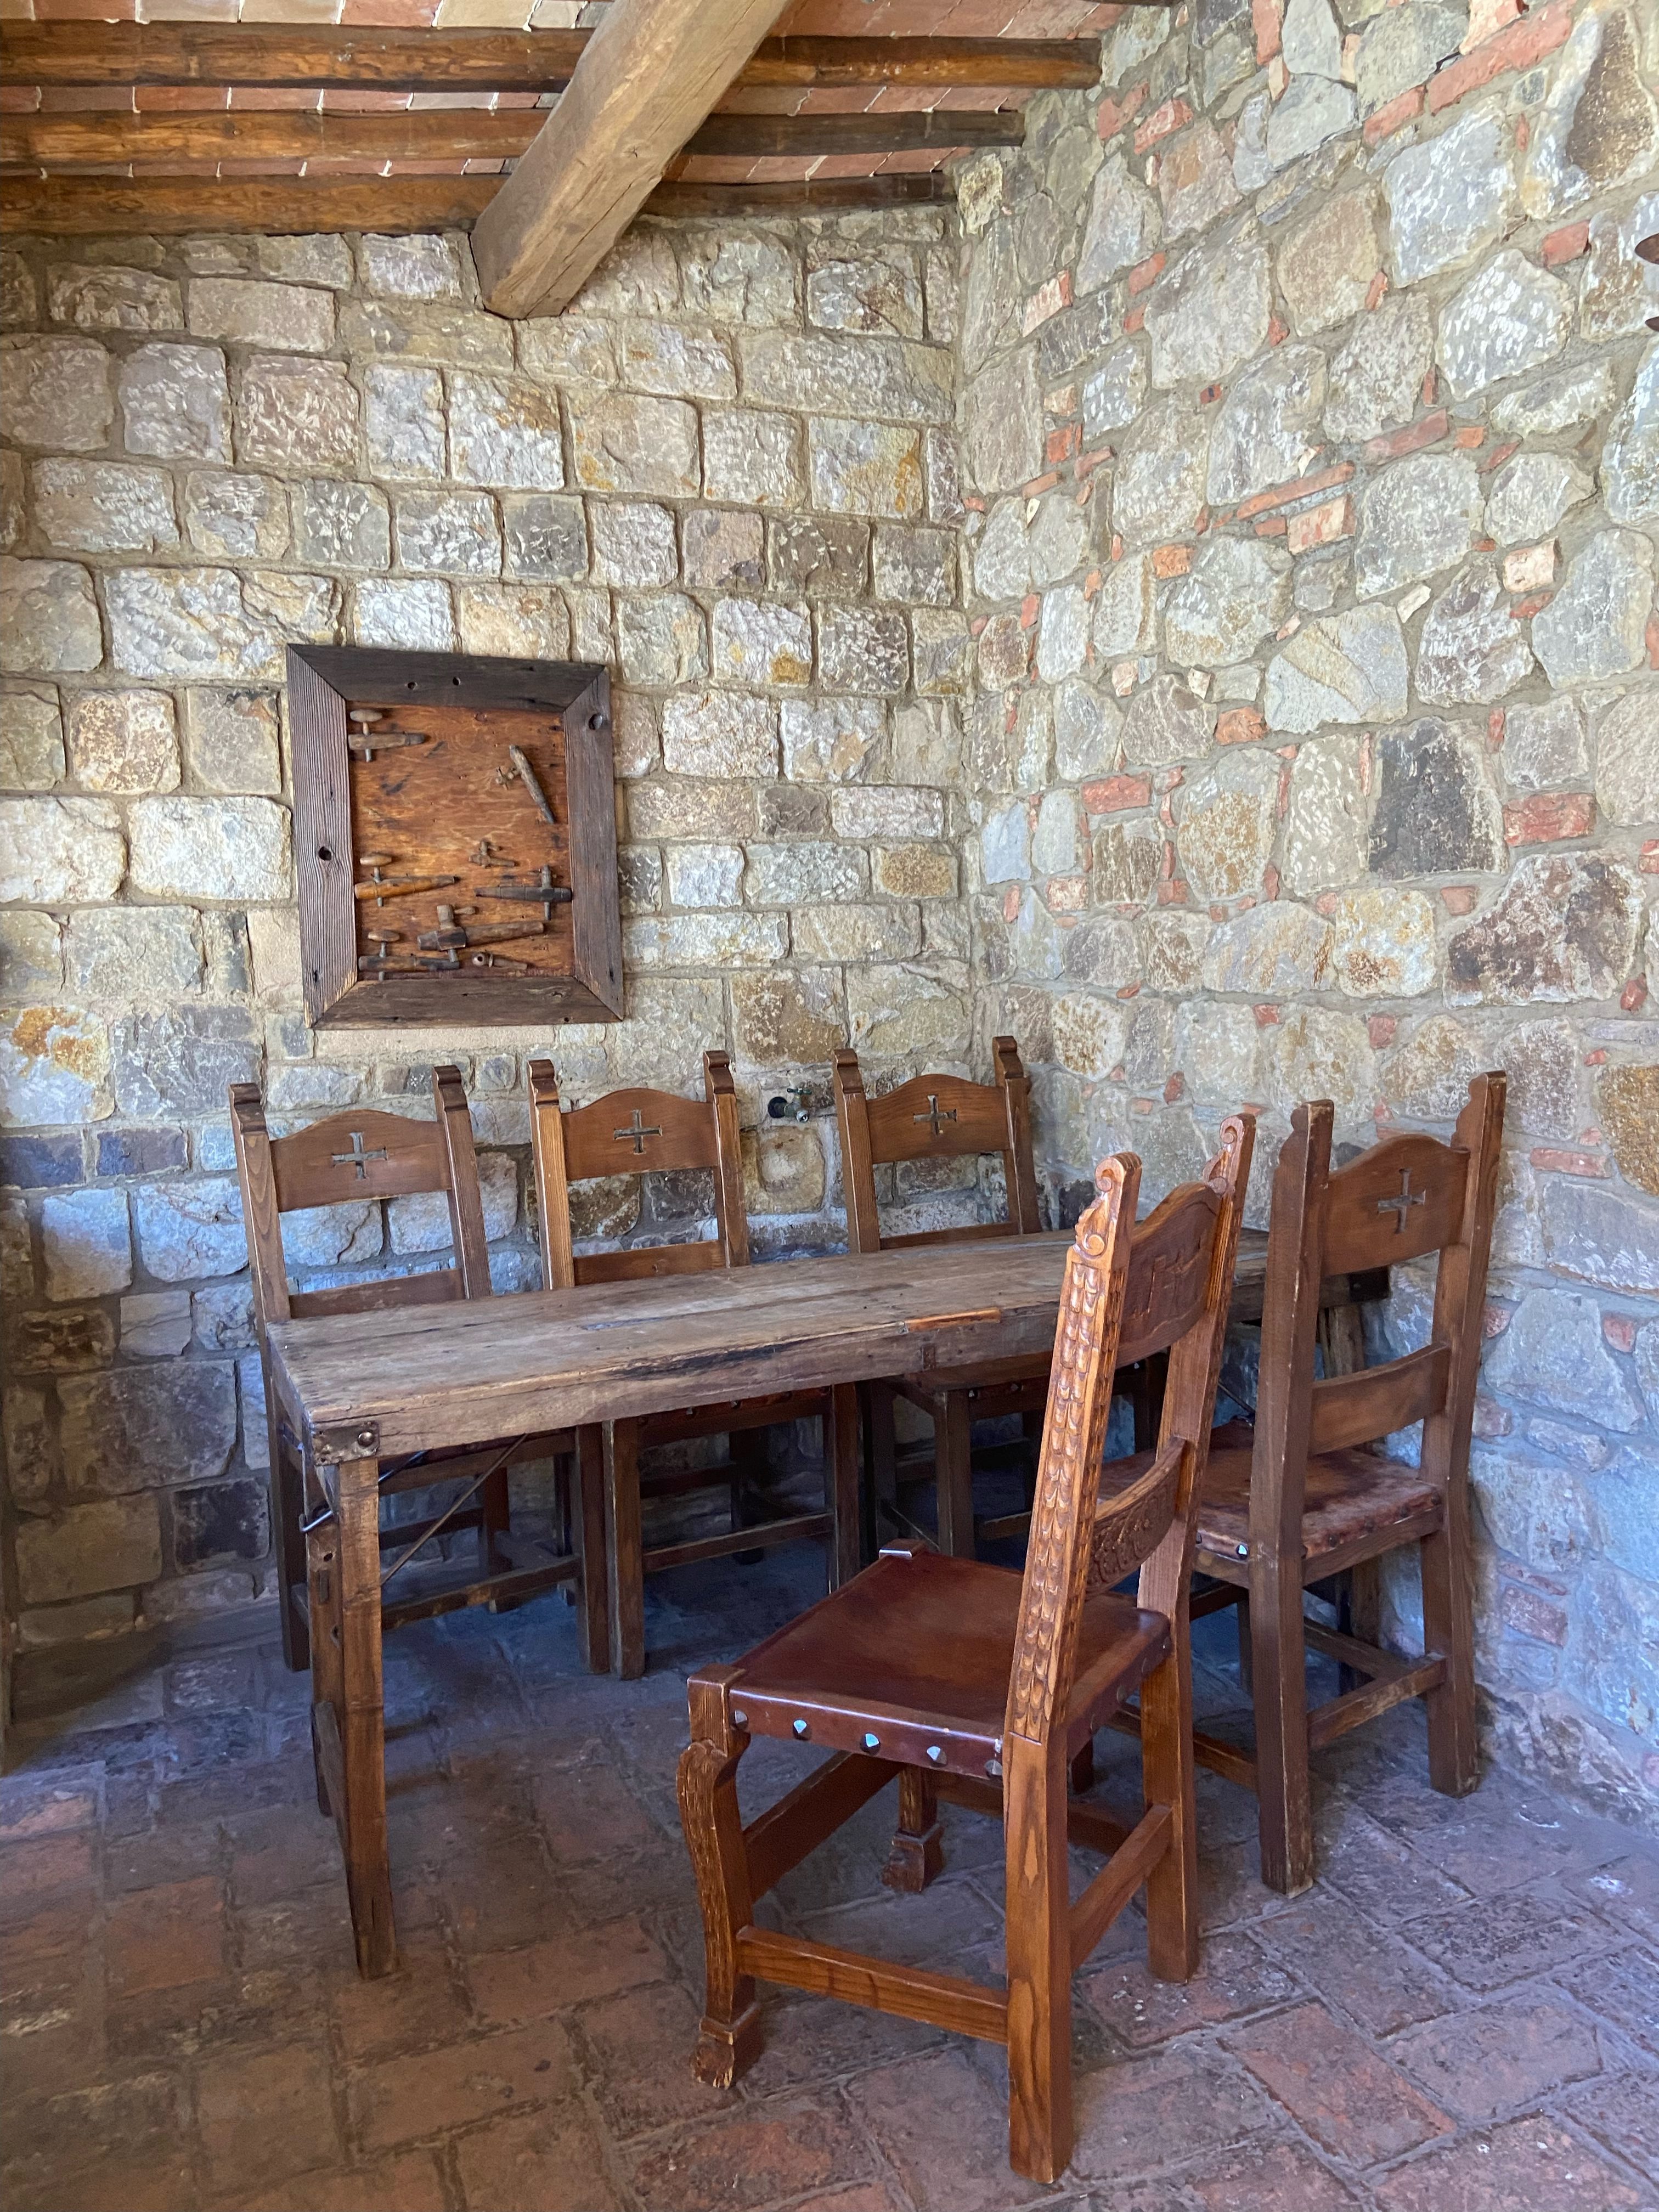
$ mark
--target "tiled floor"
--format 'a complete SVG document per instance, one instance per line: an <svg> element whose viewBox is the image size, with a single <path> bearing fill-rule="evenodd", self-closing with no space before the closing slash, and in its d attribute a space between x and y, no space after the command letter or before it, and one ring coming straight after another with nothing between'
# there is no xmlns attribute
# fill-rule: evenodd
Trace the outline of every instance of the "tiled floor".
<svg viewBox="0 0 1659 2212"><path fill-rule="evenodd" d="M1084 2212L1628 2212L1659 2205L1659 1851L1495 1772L1462 1803L1427 1790L1414 1714L1322 1760L1321 1884L1288 1904L1255 1880L1252 1803L1206 1777L1200 1784L1206 1937L1200 1977L1183 1989L1150 1982L1133 1910L1077 1981L1078 2153L1064 2186L1041 2191L1006 2169L1002 2060L994 2050L823 2002L774 2000L763 2057L734 2095L700 2088L688 2065L700 1990L700 1932L672 1797L687 1668L739 1648L815 1593L817 1562L805 1553L659 1578L649 1605L653 1673L628 1686L577 1671L573 1615L556 1596L501 1620L475 1613L404 1632L388 1646L393 1863L403 1968L378 1985L356 1978L331 1828L314 1810L301 1684L269 1646L182 1663L33 1737L0 1793L5 2115L0 2199L13 2212L295 2207L295 2212L602 2212L602 2208L812 2207L822 2212L991 2212L1043 2199ZM950 1823L947 1873L921 1899L896 1899L878 1884L891 1814L880 1798L771 1901L789 1923L898 1956L996 1969L1000 1877L997 1832L964 1814ZM1214 1713L1238 1701L1215 1644L1200 1675L1200 1702ZM763 1803L794 1759L762 1746L744 1763ZM1103 1794L1123 1795L1133 1747L1103 1737Z"/></svg>

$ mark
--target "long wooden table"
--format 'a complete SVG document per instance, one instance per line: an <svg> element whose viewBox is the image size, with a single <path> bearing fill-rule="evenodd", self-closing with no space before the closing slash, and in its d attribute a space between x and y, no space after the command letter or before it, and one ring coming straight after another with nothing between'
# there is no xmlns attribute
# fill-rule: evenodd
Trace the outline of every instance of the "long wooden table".
<svg viewBox="0 0 1659 2212"><path fill-rule="evenodd" d="M331 1510L330 1623L313 1622L313 1727L320 1772L341 1836L360 1970L368 1977L391 1972L396 1954L386 1837L380 1597L379 1481L382 1462L410 1454L815 1387L834 1391L841 1447L830 1472L842 1530L857 1528L856 1384L1037 1352L1052 1346L1067 1234L1059 1233L854 1255L829 1255L747 1268L386 1311L367 1339L361 1318L320 1316L273 1325L269 1338L270 1378L281 1415L303 1443ZM1266 1236L1247 1231L1240 1245L1234 1318L1260 1316ZM1328 1304L1355 1294L1344 1281L1326 1285ZM858 1565L831 1552L831 1580Z"/></svg>

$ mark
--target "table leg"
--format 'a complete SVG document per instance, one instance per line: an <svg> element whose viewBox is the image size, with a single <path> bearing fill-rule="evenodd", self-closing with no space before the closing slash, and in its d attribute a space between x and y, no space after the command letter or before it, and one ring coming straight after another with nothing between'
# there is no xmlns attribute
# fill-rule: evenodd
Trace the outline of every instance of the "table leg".
<svg viewBox="0 0 1659 2212"><path fill-rule="evenodd" d="M581 1531L581 1573L579 1585L579 1636L586 1669L602 1674L611 1670L611 1649L608 1552L605 1506L605 1452L603 1431L599 1425L585 1425L578 1430L575 1468Z"/></svg>
<svg viewBox="0 0 1659 2212"><path fill-rule="evenodd" d="M378 1458L342 1462L336 1469L340 1661L339 1727L346 1805L345 1835L346 1873L359 1969L365 1978L384 1976L396 1966L396 1945L387 1845L380 1574Z"/></svg>
<svg viewBox="0 0 1659 2212"><path fill-rule="evenodd" d="M860 1566L861 1532L860 1512L860 1409L857 1386L842 1385L832 1389L823 1425L826 1501L832 1520L829 1563L829 1587L832 1591L857 1574Z"/></svg>
<svg viewBox="0 0 1659 2212"><path fill-rule="evenodd" d="M615 1672L623 1680L639 1679L645 1671L642 1548L637 1423L630 1419L605 1425L604 1442L612 1662Z"/></svg>

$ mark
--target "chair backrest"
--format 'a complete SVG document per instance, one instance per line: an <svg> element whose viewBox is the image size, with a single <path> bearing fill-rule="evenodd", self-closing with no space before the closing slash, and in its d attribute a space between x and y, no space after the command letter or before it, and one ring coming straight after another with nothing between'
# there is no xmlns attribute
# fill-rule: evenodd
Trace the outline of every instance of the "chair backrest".
<svg viewBox="0 0 1659 2212"><path fill-rule="evenodd" d="M431 1072L435 1119L428 1122L369 1109L333 1115L285 1138L270 1136L258 1085L243 1083L230 1085L229 1100L258 1334L273 1322L321 1314L365 1312L489 1295L490 1284L478 1170L465 1088L459 1067L442 1064ZM447 1267L307 1291L290 1291L280 1217L312 1207L441 1192L447 1200L454 1261Z"/></svg>
<svg viewBox="0 0 1659 2212"><path fill-rule="evenodd" d="M847 1047L836 1052L834 1073L850 1250L862 1252L1036 1232L1041 1227L1033 1158L1029 1083L1013 1037L994 1039L994 1081L982 1085L948 1074L922 1074L872 1102L866 1096L857 1054ZM874 1170L878 1165L928 1159L981 1156L1000 1153L1004 1164L1008 1212L1002 1221L884 1237L878 1216Z"/></svg>
<svg viewBox="0 0 1659 2212"><path fill-rule="evenodd" d="M1297 1106L1275 1173L1266 1275L1250 1504L1252 1548L1299 1549L1307 1456L1369 1443L1424 1422L1422 1466L1437 1482L1461 1479L1467 1468L1506 1091L1504 1074L1492 1071L1474 1078L1449 1144L1420 1133L1389 1138L1334 1171L1330 1168L1334 1109L1328 1100ZM1386 1267L1439 1254L1431 1339L1425 1347L1377 1367L1316 1382L1314 1370L1320 1287L1326 1276Z"/></svg>
<svg viewBox="0 0 1659 2212"><path fill-rule="evenodd" d="M1097 1169L1097 1198L1079 1218L1066 1257L1004 1732L1042 1745L1066 1724L1083 1601L1139 1567L1139 1604L1176 1622L1183 1643L1198 1493L1207 1450L1254 1138L1254 1118L1240 1114L1223 1123L1220 1152L1200 1181L1178 1187L1137 1227L1140 1162L1133 1154L1116 1154ZM1101 1465L1116 1369L1168 1351L1168 1376L1158 1444L1146 1465L1132 1462L1125 1481Z"/></svg>
<svg viewBox="0 0 1659 2212"><path fill-rule="evenodd" d="M704 1054L705 1100L702 1103L656 1089L632 1088L612 1092L587 1106L562 1111L555 1070L546 1059L530 1062L532 1150L541 1224L544 1279L549 1288L744 1266L750 1261L737 1101L727 1054L711 1050ZM583 1182L697 1170L712 1171L716 1232L714 1238L576 1255L574 1250L568 1187Z"/></svg>

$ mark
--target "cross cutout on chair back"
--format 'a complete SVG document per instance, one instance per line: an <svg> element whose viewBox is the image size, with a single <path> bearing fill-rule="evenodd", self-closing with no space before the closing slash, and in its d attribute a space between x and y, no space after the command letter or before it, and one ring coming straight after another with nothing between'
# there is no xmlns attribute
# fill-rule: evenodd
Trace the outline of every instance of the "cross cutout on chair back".
<svg viewBox="0 0 1659 2212"><path fill-rule="evenodd" d="M835 1055L835 1082L851 1249L862 1252L1005 1234L1034 1234L1040 1227L1030 1119L1030 1086L1013 1038L1001 1036L993 1042L995 1080L985 1085L945 1074L923 1074L872 1101L866 1095L857 1055L848 1048ZM880 1225L874 1170L878 1166L925 1159L994 1154L1002 1158L1007 1197L1006 1217L999 1222L911 1234L886 1235Z"/></svg>
<svg viewBox="0 0 1659 2212"><path fill-rule="evenodd" d="M376 1110L333 1115L290 1136L270 1137L258 1085L232 1085L229 1098L258 1328L314 1313L368 1310L488 1295L490 1288L481 1191L470 1115L459 1068L442 1064L431 1072L434 1117L426 1121ZM281 1225L282 1214L341 1203L349 1185L349 1199L362 1201L441 1192L447 1201L454 1260L449 1267L395 1279L306 1292L290 1291Z"/></svg>
<svg viewBox="0 0 1659 2212"><path fill-rule="evenodd" d="M589 1104L562 1111L555 1068L544 1059L530 1062L532 1152L542 1227L544 1280L547 1288L747 1265L749 1255L737 1103L728 1057L723 1051L704 1054L705 1099L698 1102L666 1091L635 1088L611 1093ZM571 1186L697 1170L712 1173L714 1237L577 1254L574 1248L585 1231L572 1218Z"/></svg>

